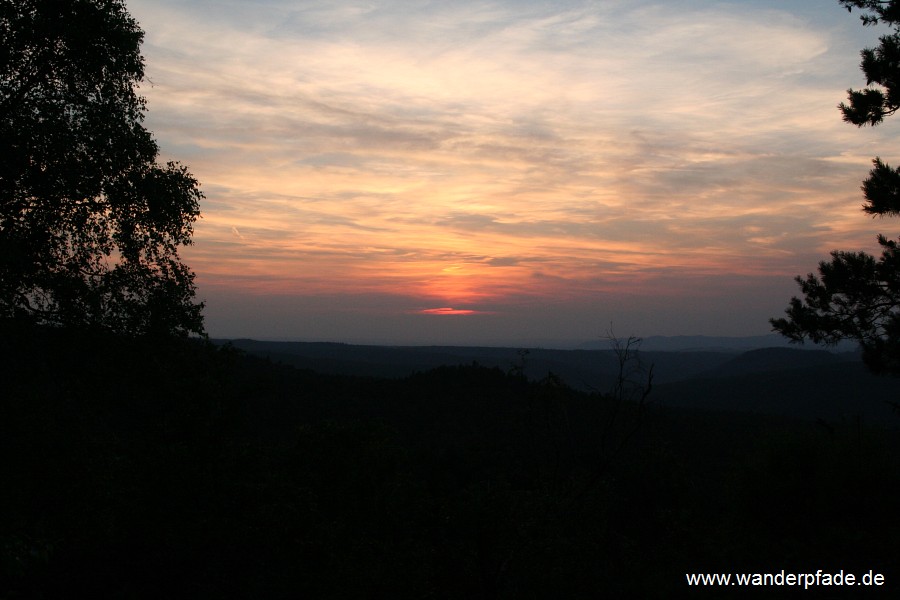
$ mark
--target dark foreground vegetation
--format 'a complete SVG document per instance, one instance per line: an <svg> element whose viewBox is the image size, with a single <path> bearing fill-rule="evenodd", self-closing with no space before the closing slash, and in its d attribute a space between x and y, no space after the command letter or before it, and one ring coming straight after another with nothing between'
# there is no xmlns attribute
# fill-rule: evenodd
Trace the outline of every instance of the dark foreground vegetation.
<svg viewBox="0 0 900 600"><path fill-rule="evenodd" d="M0 415L0 597L7 598L367 598L485 598L672 597L688 593L684 572L873 571L886 575L886 593L900 589L900 494L900 457L897 434L847 423L827 426L760 416L669 409L617 401L616 397L575 391L553 376L530 382L516 372L474 365L438 368L398 380L319 375L196 341L138 341L103 335L7 326L0 337L3 390ZM850 596L867 597L877 591L856 589Z"/></svg>

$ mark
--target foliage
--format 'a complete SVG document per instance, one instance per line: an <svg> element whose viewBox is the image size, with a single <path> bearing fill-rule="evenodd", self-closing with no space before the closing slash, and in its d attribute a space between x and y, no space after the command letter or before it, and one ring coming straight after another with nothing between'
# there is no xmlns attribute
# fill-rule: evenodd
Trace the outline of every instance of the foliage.
<svg viewBox="0 0 900 600"><path fill-rule="evenodd" d="M880 234L877 239L883 251L878 259L864 252L832 251L830 261L820 261L818 277L812 273L796 279L805 298L792 298L786 312L788 318L770 319L774 329L796 342L807 338L817 343L834 344L843 339L859 341L867 365L875 372L900 375L900 256L896 242ZM861 20L866 25L886 24L892 28L892 33L880 37L879 47L862 50L861 68L870 87L860 90L848 89L848 102L839 105L844 120L857 126L876 125L900 109L900 0L839 0L850 12L855 8L862 11ZM864 212L874 216L900 216L900 171L875 157L874 166L862 187L866 202L862 207Z"/></svg>
<svg viewBox="0 0 900 600"><path fill-rule="evenodd" d="M0 482L0 598L295 598L299 597L510 598L681 597L685 572L796 568L891 571L899 559L900 518L895 508L900 482L896 435L836 423L830 429L749 415L677 411L654 405L632 436L639 399L623 401L610 442L629 436L627 450L604 462L601 477L589 487L603 449L597 433L617 401L611 395L577 392L555 377L540 382L476 365L440 368L398 380L329 376L282 367L193 339L127 339L98 332L79 338L71 330L0 325Z"/></svg>
<svg viewBox="0 0 900 600"><path fill-rule="evenodd" d="M809 273L806 278L796 278L806 299L793 298L787 311L788 319L773 319L772 323L779 332L796 341L807 337L816 343L834 344L843 339L854 339L860 342L866 364L875 372L900 374L900 252L896 242L879 236L883 251L878 259L863 252L832 251L832 261L819 263L819 277Z"/></svg>
<svg viewBox="0 0 900 600"><path fill-rule="evenodd" d="M0 317L24 318L38 323L102 328L129 334L160 333L183 334L202 331L201 304L194 303L194 274L179 260L178 248L190 243L202 196L196 181L180 163L157 164L158 146L142 123L147 106L136 88L144 77L144 60L139 51L143 33L120 0L0 0L0 153L4 158L0 165Z"/></svg>
<svg viewBox="0 0 900 600"><path fill-rule="evenodd" d="M887 116L895 113L900 106L900 77L898 77L898 59L900 59L900 36L897 31L900 24L900 4L895 0L839 0L850 12L855 8L864 11L860 18L866 26L884 24L894 28L893 33L879 37L880 45L876 48L868 48L861 51L862 62L860 66L867 79L867 85L878 84L879 88L870 87L862 90L848 90L849 104L841 103L840 107L844 120L858 126L879 124Z"/></svg>

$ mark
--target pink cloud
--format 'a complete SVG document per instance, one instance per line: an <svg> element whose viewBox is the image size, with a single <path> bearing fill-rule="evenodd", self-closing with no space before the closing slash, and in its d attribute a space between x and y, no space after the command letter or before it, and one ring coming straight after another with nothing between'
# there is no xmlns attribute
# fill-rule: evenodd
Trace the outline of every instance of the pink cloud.
<svg viewBox="0 0 900 600"><path fill-rule="evenodd" d="M417 311L418 314L439 315L462 315L485 314L485 312L467 309L456 309L449 307L441 307L439 308L433 308Z"/></svg>

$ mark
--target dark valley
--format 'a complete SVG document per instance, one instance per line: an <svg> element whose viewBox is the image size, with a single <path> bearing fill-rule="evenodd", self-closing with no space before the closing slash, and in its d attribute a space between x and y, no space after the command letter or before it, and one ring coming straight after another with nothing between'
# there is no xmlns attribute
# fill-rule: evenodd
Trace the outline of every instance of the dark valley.
<svg viewBox="0 0 900 600"><path fill-rule="evenodd" d="M12 328L2 338L3 377L0 560L3 598L67 597L72 589L94 598L253 597L541 598L614 596L671 597L689 593L684 573L825 569L884 573L888 589L896 589L900 451L894 415L879 416L843 397L839 413L816 397L845 378L873 394L871 405L896 397L896 378L867 381L853 357L805 351L759 350L741 353L642 353L639 359L659 365L659 380L648 395L643 378L624 378L608 353L473 348L385 349L313 344L321 371L291 366L290 344L264 358L275 346L250 350L185 340L152 341L50 330ZM337 372L372 367L393 370L392 377Z"/></svg>

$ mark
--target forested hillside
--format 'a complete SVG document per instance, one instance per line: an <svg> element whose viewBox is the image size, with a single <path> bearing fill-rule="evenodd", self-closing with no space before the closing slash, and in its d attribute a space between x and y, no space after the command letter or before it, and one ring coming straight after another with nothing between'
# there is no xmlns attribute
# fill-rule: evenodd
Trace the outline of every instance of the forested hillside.
<svg viewBox="0 0 900 600"><path fill-rule="evenodd" d="M555 377L529 382L517 372L473 365L441 367L396 380L326 375L296 369L197 341L147 341L18 327L5 331L1 339L4 393L0 417L0 515L0 598L312 597L523 598L620 596L671 597L687 591L684 572L823 569L884 572L889 587L896 590L900 465L896 433L849 423L828 425L763 416L676 409L571 389Z"/></svg>
<svg viewBox="0 0 900 600"><path fill-rule="evenodd" d="M653 366L654 402L666 406L790 416L813 421L859 419L871 425L900 427L900 421L891 403L900 397L900 378L873 375L865 366L858 352L836 352L817 349L774 347L751 349L701 349L674 351L644 351L643 343L636 345L635 357L646 367ZM514 369L533 380L540 380L552 373L569 386L582 391L608 393L616 379L619 364L608 340L602 350L566 350L537 348L424 346L395 347L330 343L277 342L242 339L226 342L251 354L284 364L331 374L399 378L445 365L478 364L507 371Z"/></svg>

